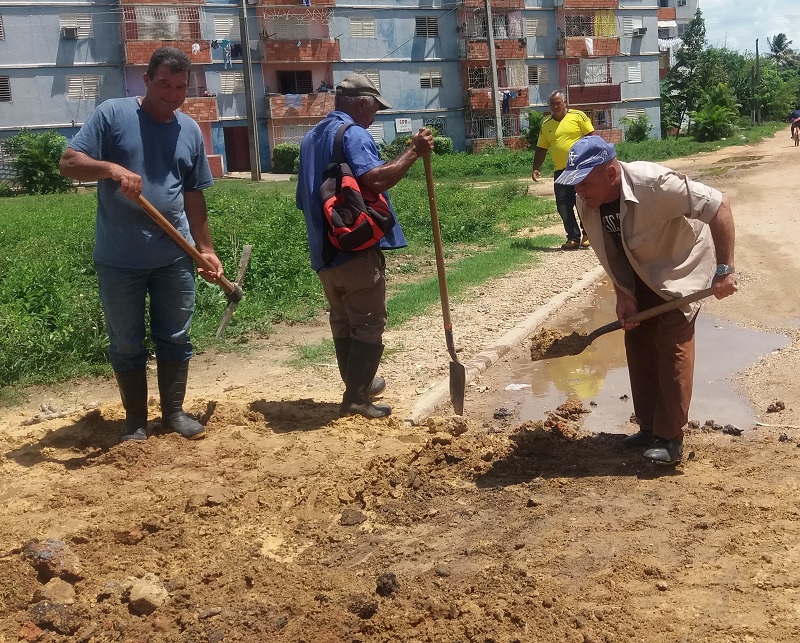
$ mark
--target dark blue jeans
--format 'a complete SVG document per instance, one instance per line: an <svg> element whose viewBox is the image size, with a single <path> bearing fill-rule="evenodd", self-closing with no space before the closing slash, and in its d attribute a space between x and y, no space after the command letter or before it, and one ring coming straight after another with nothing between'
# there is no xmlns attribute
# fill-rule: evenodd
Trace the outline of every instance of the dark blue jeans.
<svg viewBox="0 0 800 643"><path fill-rule="evenodd" d="M580 226L575 214L576 194L575 186L565 185L554 183L554 193L556 202L557 210L562 220L568 240L574 240L580 242L582 234L582 224ZM554 181L563 173L563 169L554 171Z"/></svg>
<svg viewBox="0 0 800 643"><path fill-rule="evenodd" d="M195 289L194 266L191 259L187 256L172 264L154 269L134 269L118 268L96 263L100 294L110 343L109 358L114 371L129 371L144 367L147 360L145 316L146 296L150 298L150 332L158 361L178 362L190 359L192 355L192 347L189 337L189 328L195 305Z"/></svg>

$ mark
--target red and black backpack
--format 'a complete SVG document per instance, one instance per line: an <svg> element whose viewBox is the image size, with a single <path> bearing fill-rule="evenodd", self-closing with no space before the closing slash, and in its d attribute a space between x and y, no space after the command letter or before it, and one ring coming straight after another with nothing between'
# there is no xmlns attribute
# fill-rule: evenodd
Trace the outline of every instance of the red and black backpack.
<svg viewBox="0 0 800 643"><path fill-rule="evenodd" d="M381 194L375 195L360 186L344 156L343 143L344 132L355 123L349 123L341 126L335 135L332 161L323 172L320 193L327 232L327 239L334 248L349 251L363 250L379 242L396 223L385 197Z"/></svg>

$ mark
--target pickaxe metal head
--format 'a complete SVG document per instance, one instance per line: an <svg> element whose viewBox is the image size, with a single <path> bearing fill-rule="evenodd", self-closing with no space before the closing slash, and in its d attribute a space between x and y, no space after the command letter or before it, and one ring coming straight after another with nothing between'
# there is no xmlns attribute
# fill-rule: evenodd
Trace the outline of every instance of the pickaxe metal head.
<svg viewBox="0 0 800 643"><path fill-rule="evenodd" d="M231 289L224 288L229 303L226 308L225 312L216 333L216 337L219 339L230 321L237 306L243 297L243 292L241 285L248 267L252 250L252 245L245 245L240 260L235 282L229 282Z"/></svg>

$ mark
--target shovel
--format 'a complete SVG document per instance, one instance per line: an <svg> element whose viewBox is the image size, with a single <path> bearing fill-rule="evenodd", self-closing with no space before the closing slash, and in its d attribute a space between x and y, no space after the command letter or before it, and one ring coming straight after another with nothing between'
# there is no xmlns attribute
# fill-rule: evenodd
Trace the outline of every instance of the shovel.
<svg viewBox="0 0 800 643"><path fill-rule="evenodd" d="M546 329L533 338L531 348L531 359L535 361L579 354L587 348L594 340L603 335L622 328L622 324L618 320L598 328L587 335L576 333L560 337L553 337L553 330L548 333ZM689 295L672 300L630 316L626 322L641 322L686 305L708 297L714 292L710 287Z"/></svg>
<svg viewBox="0 0 800 643"><path fill-rule="evenodd" d="M423 156L432 225L439 287L446 342L448 351L451 358L449 376L449 385L451 404L456 415L463 415L466 381L466 367L459 362L454 345L448 292L444 262L441 234L433 180L430 154Z"/></svg>
<svg viewBox="0 0 800 643"><path fill-rule="evenodd" d="M137 198L138 204L152 220L160 226L193 260L195 264L209 271L214 271L213 267L147 199L140 194ZM239 272L236 282L231 282L225 276L220 277L218 284L225 294L229 302L216 335L219 338L232 317L234 310L243 297L243 291L240 285L242 281L249 262L252 246L245 246L239 268Z"/></svg>

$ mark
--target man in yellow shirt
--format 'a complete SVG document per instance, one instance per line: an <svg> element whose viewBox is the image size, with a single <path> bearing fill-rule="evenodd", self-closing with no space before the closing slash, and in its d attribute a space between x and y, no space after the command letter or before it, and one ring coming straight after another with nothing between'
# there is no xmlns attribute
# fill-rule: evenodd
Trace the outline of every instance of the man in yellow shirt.
<svg viewBox="0 0 800 643"><path fill-rule="evenodd" d="M551 116L544 119L536 146L533 164L532 179L537 182L540 177L540 170L549 148L555 171L554 180L560 176L566 166L569 150L576 141L594 131L590 118L582 111L568 108L563 92L557 90L551 93L549 97ZM554 182L554 193L558 212L562 219L568 240L560 247L565 250L570 250L590 247L588 237L576 218L575 212L576 194L573 186L559 184Z"/></svg>

